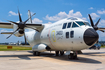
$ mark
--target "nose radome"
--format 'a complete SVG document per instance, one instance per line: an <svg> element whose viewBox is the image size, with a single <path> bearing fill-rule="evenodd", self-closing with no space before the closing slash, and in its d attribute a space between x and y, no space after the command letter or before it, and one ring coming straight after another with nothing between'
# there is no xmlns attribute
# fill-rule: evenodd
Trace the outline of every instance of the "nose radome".
<svg viewBox="0 0 105 70"><path fill-rule="evenodd" d="M95 30L91 28L88 29L84 32L84 36L83 36L85 43L89 46L93 45L94 43L98 41L99 36Z"/></svg>

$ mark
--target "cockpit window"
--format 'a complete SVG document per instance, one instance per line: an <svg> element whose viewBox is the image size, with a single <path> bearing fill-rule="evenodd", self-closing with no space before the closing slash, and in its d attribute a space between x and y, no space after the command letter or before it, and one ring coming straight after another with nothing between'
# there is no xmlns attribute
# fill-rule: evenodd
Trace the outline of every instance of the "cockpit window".
<svg viewBox="0 0 105 70"><path fill-rule="evenodd" d="M80 26L85 25L83 22L80 22L76 21L76 24L77 22Z"/></svg>
<svg viewBox="0 0 105 70"><path fill-rule="evenodd" d="M70 28L71 26L71 22L69 22L67 28Z"/></svg>
<svg viewBox="0 0 105 70"><path fill-rule="evenodd" d="M67 25L67 23L64 23L62 29L65 29Z"/></svg>
<svg viewBox="0 0 105 70"><path fill-rule="evenodd" d="M80 27L75 23L73 22L72 28L76 27Z"/></svg>
<svg viewBox="0 0 105 70"><path fill-rule="evenodd" d="M86 25L91 26L88 22L84 22Z"/></svg>

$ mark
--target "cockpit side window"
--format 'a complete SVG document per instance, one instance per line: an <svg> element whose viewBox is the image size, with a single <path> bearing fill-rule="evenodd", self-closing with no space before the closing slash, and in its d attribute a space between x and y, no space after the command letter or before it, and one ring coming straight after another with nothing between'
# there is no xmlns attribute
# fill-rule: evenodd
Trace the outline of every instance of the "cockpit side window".
<svg viewBox="0 0 105 70"><path fill-rule="evenodd" d="M73 22L72 27L72 28L79 27L76 23Z"/></svg>
<svg viewBox="0 0 105 70"><path fill-rule="evenodd" d="M67 28L70 28L71 26L71 22L69 22Z"/></svg>
<svg viewBox="0 0 105 70"><path fill-rule="evenodd" d="M64 23L62 29L65 29L67 25L67 23Z"/></svg>

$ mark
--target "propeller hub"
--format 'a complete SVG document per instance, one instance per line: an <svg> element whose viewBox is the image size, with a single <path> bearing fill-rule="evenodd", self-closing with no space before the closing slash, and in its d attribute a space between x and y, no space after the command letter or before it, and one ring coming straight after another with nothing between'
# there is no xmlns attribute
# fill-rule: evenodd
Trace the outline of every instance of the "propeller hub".
<svg viewBox="0 0 105 70"><path fill-rule="evenodd" d="M20 22L18 26L20 29L24 29L25 27L25 26L24 22Z"/></svg>
<svg viewBox="0 0 105 70"><path fill-rule="evenodd" d="M95 29L93 30L98 30L98 27L96 26L92 27Z"/></svg>

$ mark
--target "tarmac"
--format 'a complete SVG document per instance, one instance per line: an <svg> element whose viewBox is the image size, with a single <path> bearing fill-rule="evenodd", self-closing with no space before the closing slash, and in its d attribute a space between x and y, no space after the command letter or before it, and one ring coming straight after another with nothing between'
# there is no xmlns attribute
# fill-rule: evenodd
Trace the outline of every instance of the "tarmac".
<svg viewBox="0 0 105 70"><path fill-rule="evenodd" d="M105 70L105 48L101 48L100 50L93 50L85 49L87 50L82 50L83 54L78 54L78 60L69 60L67 55L61 56L55 56L55 53L53 52L45 52L40 54L42 55L38 56L33 56L32 52L31 50L27 51L0 51L0 70Z"/></svg>

